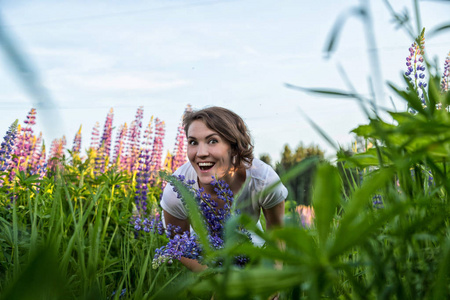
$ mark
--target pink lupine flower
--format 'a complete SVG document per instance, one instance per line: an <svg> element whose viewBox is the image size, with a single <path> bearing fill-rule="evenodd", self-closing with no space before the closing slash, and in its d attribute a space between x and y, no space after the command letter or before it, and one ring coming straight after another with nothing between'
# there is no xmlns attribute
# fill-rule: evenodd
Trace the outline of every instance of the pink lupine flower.
<svg viewBox="0 0 450 300"><path fill-rule="evenodd" d="M126 123L124 124L119 126L115 142L113 157L112 161L114 166L116 166L119 170L123 170L123 163L126 159L125 154L125 140L127 132L127 125Z"/></svg>
<svg viewBox="0 0 450 300"><path fill-rule="evenodd" d="M23 122L26 124L30 126L36 124L35 120L36 118L36 109L34 108L33 107L27 116L27 119Z"/></svg>
<svg viewBox="0 0 450 300"><path fill-rule="evenodd" d="M182 121L181 121L178 127L178 131L176 137L175 148L173 152L172 163L171 167L172 171L173 172L185 163L187 162L187 141L183 126ZM192 111L192 107L188 104L182 117L182 120L185 113L186 115L186 112L190 112Z"/></svg>
<svg viewBox="0 0 450 300"><path fill-rule="evenodd" d="M99 122L96 122L93 128L92 132L90 149L95 149L96 151L99 147Z"/></svg>
<svg viewBox="0 0 450 300"><path fill-rule="evenodd" d="M309 206L302 205L298 205L295 209L295 210L298 214L300 218L301 223L303 227L311 227L315 216L313 207Z"/></svg>
<svg viewBox="0 0 450 300"><path fill-rule="evenodd" d="M66 139L64 135L62 138L53 140L51 146L49 157L49 161L48 165L49 169L53 172L56 172L57 168L61 170L62 170L63 167L62 160L64 156L64 151L66 144Z"/></svg>
<svg viewBox="0 0 450 300"><path fill-rule="evenodd" d="M15 157L13 160L13 168L17 168L21 171L26 171L28 166L28 162L33 151L34 143L34 136L33 132L32 127L36 122L35 121L36 109L32 108L28 114L24 122L26 124L27 124L24 128L19 125L18 130L18 134L16 138L14 152ZM10 176L10 180L14 180L15 172L11 172Z"/></svg>
<svg viewBox="0 0 450 300"><path fill-rule="evenodd" d="M154 174L158 171L159 171L162 165L162 157L164 149L163 140L164 140L165 132L165 123L158 118L156 118L155 123L155 133L152 152L151 163L151 169Z"/></svg>
<svg viewBox="0 0 450 300"><path fill-rule="evenodd" d="M127 141L128 141L126 157L127 157L126 162L126 168L124 168L130 172L133 172L137 170L138 162L140 151L140 132L142 125L143 111L143 107L139 107L136 114L135 120L131 124L128 133Z"/></svg>
<svg viewBox="0 0 450 300"><path fill-rule="evenodd" d="M153 116L152 116L144 132L143 141L143 147L146 149L150 150L152 146L153 130L152 131Z"/></svg>
<svg viewBox="0 0 450 300"><path fill-rule="evenodd" d="M33 138L33 145L32 150L30 155L30 159L28 164L28 168L31 174L35 174L37 172L38 164L41 155L42 139L42 133L41 131L39 135L36 139L35 135Z"/></svg>

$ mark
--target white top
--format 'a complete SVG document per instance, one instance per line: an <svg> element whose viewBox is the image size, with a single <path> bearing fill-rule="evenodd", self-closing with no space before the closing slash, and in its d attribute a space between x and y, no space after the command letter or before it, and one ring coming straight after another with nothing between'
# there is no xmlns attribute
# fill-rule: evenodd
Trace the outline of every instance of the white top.
<svg viewBox="0 0 450 300"><path fill-rule="evenodd" d="M272 208L286 199L288 192L285 186L281 183L274 187L271 192L265 195L261 193L264 189L279 181L279 177L272 167L258 159L253 159L251 168L246 169L246 182L239 197L236 201L236 206L241 212L246 213L258 220L260 215L260 208L268 209ZM175 217L183 220L188 218L188 214L181 200L177 197L177 193L173 191L173 186L168 183L163 192L161 203L161 207L170 214ZM197 174L189 161L175 171L173 175L185 175L185 181L190 180L195 180L194 188L198 190Z"/></svg>

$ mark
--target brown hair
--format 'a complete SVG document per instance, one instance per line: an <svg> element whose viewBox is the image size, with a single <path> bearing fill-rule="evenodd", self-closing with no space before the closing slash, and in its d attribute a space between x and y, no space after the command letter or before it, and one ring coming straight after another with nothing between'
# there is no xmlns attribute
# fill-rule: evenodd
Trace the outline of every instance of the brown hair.
<svg viewBox="0 0 450 300"><path fill-rule="evenodd" d="M230 110L221 107L213 106L196 111L186 112L183 118L183 123L186 136L187 136L189 128L193 121L198 120L203 121L208 128L215 131L231 145L231 149L236 153L236 159L233 165L236 168L240 167L243 162L245 167L250 167L253 159L253 146L250 134L245 123L241 117Z"/></svg>

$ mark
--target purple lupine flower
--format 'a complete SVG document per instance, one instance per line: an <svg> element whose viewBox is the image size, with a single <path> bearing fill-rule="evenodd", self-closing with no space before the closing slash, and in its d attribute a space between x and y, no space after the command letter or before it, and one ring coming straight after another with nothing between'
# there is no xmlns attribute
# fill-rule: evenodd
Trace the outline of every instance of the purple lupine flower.
<svg viewBox="0 0 450 300"><path fill-rule="evenodd" d="M82 127L80 124L80 127L74 138L73 144L72 151L74 154L79 154L81 150L81 143L82 139L81 134Z"/></svg>
<svg viewBox="0 0 450 300"><path fill-rule="evenodd" d="M382 208L384 207L382 199L382 196L378 194L374 196L373 195L372 202L373 207L377 209Z"/></svg>
<svg viewBox="0 0 450 300"><path fill-rule="evenodd" d="M46 173L45 170L46 165L47 165L45 161L45 146L42 140L42 132L41 132L35 143L35 144L31 158L29 164L28 170L31 175L36 174L40 174L40 179L42 179L44 174ZM42 160L42 156L44 156L43 158Z"/></svg>
<svg viewBox="0 0 450 300"><path fill-rule="evenodd" d="M100 140L100 147L102 147L102 152L106 158L110 156L111 149L113 122L114 112L112 107L106 117L103 133L102 136Z"/></svg>
<svg viewBox="0 0 450 300"><path fill-rule="evenodd" d="M444 92L448 92L449 88L450 70L450 52L449 52L444 63L444 69L441 82L441 91Z"/></svg>
<svg viewBox="0 0 450 300"><path fill-rule="evenodd" d="M127 289L126 288L122 289L122 290L119 296L119 299L121 299L125 296L126 292ZM116 291L113 291L110 298L113 299L116 293Z"/></svg>
<svg viewBox="0 0 450 300"><path fill-rule="evenodd" d="M16 138L18 126L18 120L16 120L9 128L0 146L0 173L7 172L10 168L10 164L13 151L14 142ZM0 175L0 186L4 185L3 184L5 179L5 175Z"/></svg>
<svg viewBox="0 0 450 300"><path fill-rule="evenodd" d="M418 39L419 43L414 42L409 49L409 56L407 56L406 61L407 70L405 73L405 75L413 85L415 90L417 94L421 100L423 105L426 106L425 99L423 93L423 89L427 88L427 83L423 80L426 76L424 72L426 70L423 57L425 46L424 30Z"/></svg>
<svg viewBox="0 0 450 300"><path fill-rule="evenodd" d="M175 177L186 186L194 195L204 218L208 232L209 242L214 249L221 249L224 245L224 227L225 223L231 215L231 211L233 199L233 194L226 182L222 180L217 180L213 177L212 185L215 187L215 191L219 199L225 202L223 208L218 208L218 204L212 199L210 195L205 192L203 188L196 190L192 186L195 182L190 181L184 182L184 176L180 175ZM183 256L189 258L196 259L202 261L202 250L195 235L189 235L187 231L183 235L177 234L171 239L167 245L162 247L156 251L152 264L154 269L163 263L169 262L173 259L179 259ZM247 258L242 256L235 258L235 263L242 266L248 262ZM184 201L180 193L174 187L174 191L177 192L177 197ZM243 233L247 234L247 237L251 240L250 235L244 229L239 228ZM220 265L221 261L214 262Z"/></svg>
<svg viewBox="0 0 450 300"><path fill-rule="evenodd" d="M428 186L430 187L435 185L434 179L432 174L429 170L428 172L428 179L427 183L428 181Z"/></svg>
<svg viewBox="0 0 450 300"><path fill-rule="evenodd" d="M149 178L149 165L147 164L148 160L148 156L145 151L141 151L139 158L139 162L138 169L136 175L135 199L135 201L137 210L140 215L146 215L147 207L147 198Z"/></svg>

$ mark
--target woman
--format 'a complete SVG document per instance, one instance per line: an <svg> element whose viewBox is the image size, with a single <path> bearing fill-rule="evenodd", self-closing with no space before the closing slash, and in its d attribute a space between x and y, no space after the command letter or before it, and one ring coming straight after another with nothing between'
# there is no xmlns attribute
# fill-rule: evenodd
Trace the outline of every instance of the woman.
<svg viewBox="0 0 450 300"><path fill-rule="evenodd" d="M223 208L225 203L218 198L211 183L214 177L223 180L228 184L234 195L241 191L236 203L243 213L246 213L258 220L262 208L266 221L266 228L270 229L282 225L284 214L284 201L287 196L287 189L281 184L277 185L270 193L264 195L260 192L280 179L272 168L260 160L253 158L253 148L250 135L242 118L230 110L220 107L209 107L201 110L186 113L183 120L184 129L188 140L187 153L189 161L174 172L174 175L184 175L187 180L196 180L195 189L204 188L205 192L211 195L212 199L217 203L219 208ZM164 189L161 203L164 213L165 223L180 226L183 231L190 230L190 225L187 212L181 201L170 185ZM200 271L207 267L192 259L182 258L180 262L193 271Z"/></svg>

